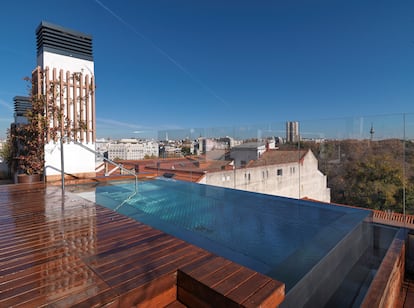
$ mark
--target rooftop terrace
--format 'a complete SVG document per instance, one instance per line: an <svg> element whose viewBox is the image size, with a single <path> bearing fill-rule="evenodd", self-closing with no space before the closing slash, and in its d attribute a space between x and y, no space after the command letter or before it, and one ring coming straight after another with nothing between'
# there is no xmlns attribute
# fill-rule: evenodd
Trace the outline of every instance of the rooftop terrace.
<svg viewBox="0 0 414 308"><path fill-rule="evenodd" d="M183 302L190 306L200 306L203 302L218 306L273 307L278 305L284 298L284 284L220 257L105 208L68 193L63 196L57 187L47 187L41 184L0 185L0 219L2 227L0 238L0 282L1 288L0 307L45 306L64 307L73 306L84 307L99 306L120 307L144 305L149 306L183 306Z"/></svg>
<svg viewBox="0 0 414 308"><path fill-rule="evenodd" d="M284 300L284 284L279 282L145 225L67 192L63 196L59 188L42 184L0 185L0 219L2 227L0 238L0 282L1 288L0 307L45 306L51 305L58 307L77 306L81 307L100 306L119 307L143 305L172 307L197 306L211 303L216 306L275 307ZM384 282L394 267L393 260L401 254L399 246L395 242L378 272L378 277L371 285L375 287L368 295L364 303L366 307L376 306L383 302ZM406 278L396 300L399 307L411 307L414 303L414 283ZM398 220L398 218L375 214L373 219L390 220Z"/></svg>

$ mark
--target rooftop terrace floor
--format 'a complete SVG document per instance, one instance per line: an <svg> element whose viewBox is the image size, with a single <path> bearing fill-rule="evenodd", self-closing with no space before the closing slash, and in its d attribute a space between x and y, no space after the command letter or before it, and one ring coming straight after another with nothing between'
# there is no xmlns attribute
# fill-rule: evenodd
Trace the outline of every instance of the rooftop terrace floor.
<svg viewBox="0 0 414 308"><path fill-rule="evenodd" d="M47 186L43 184L0 185L0 307L39 307L43 306L64 307L72 306L85 307L95 306L122 307L143 305L160 307L164 306L177 307L184 303L190 306L199 306L203 303L209 303L215 306L276 307L284 298L284 285L268 277L210 253L202 249L67 192L63 195L59 187Z"/></svg>

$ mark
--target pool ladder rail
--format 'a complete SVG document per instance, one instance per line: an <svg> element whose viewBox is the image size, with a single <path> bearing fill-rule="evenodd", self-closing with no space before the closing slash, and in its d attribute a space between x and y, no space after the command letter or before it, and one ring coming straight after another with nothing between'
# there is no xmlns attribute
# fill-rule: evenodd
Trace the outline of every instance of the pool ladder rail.
<svg viewBox="0 0 414 308"><path fill-rule="evenodd" d="M112 170L120 169L125 172L135 177L135 181L134 190L123 202L116 207L115 206L114 211L118 211L121 207L135 196L138 192L138 178L137 173L126 168L121 164L119 164L107 158L100 153L91 149L83 144L77 141L73 141L74 143L91 152L95 154L95 156L102 158L104 161L113 165L117 168ZM110 173L109 173L108 173L104 175L109 177Z"/></svg>

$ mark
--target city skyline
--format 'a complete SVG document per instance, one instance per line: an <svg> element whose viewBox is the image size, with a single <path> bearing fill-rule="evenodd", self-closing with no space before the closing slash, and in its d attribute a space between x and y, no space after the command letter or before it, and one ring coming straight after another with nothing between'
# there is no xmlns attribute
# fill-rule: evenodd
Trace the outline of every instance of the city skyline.
<svg viewBox="0 0 414 308"><path fill-rule="evenodd" d="M13 120L13 96L26 95L27 89L22 77L30 75L36 64L35 30L42 20L92 35L97 89L96 93L97 137L147 137L150 132L176 129L193 130L197 127L242 127L246 125L284 125L285 121L299 121L306 132L322 137L328 135L313 123L307 128L306 123L320 119L334 119L346 117L359 119L362 115L413 113L413 62L414 36L411 31L414 21L410 14L414 7L414 3L385 1L353 1L344 3L325 1L284 3L279 1L264 3L260 5L245 1L214 1L193 3L188 1L136 3L91 0L66 3L56 1L26 2L23 9L21 3L5 3L0 14L2 26L0 32L5 43L0 48L3 70L0 80L0 138L4 138L6 130ZM368 136L371 123L367 118L362 128L360 122L345 125ZM381 128L374 122L377 137L381 135ZM411 114L409 122L414 122Z"/></svg>

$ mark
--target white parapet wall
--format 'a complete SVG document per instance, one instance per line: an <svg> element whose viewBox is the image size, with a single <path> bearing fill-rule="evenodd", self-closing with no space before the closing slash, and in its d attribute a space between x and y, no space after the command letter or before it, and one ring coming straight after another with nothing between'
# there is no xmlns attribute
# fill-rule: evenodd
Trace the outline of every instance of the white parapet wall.
<svg viewBox="0 0 414 308"><path fill-rule="evenodd" d="M64 167L65 177L72 177L83 178L90 177L95 175L95 154L83 147L86 147L95 152L95 143L85 143L80 146L79 144L71 143L64 143L63 147ZM46 180L49 181L57 180L61 178L61 173L62 169L61 164L61 147L60 142L49 142L45 147L45 172Z"/></svg>
<svg viewBox="0 0 414 308"><path fill-rule="evenodd" d="M43 69L47 67L51 68L55 68L58 70L62 69L65 71L69 71L73 73L81 73L84 75L94 76L94 62L92 61L81 59L74 57L70 57L50 52L44 52L38 56L37 62L39 66L43 68Z"/></svg>
<svg viewBox="0 0 414 308"><path fill-rule="evenodd" d="M38 88L34 90L37 95L42 94L46 105L46 112L49 122L49 126L46 133L45 158L45 165L44 172L47 181L57 180L61 178L62 171L60 138L66 141L63 145L64 168L65 176L79 178L95 176L95 147L96 133L94 65L92 47L92 36L70 29L44 21L42 21L36 30L37 42L37 66L35 82ZM81 144L69 141L78 140Z"/></svg>

